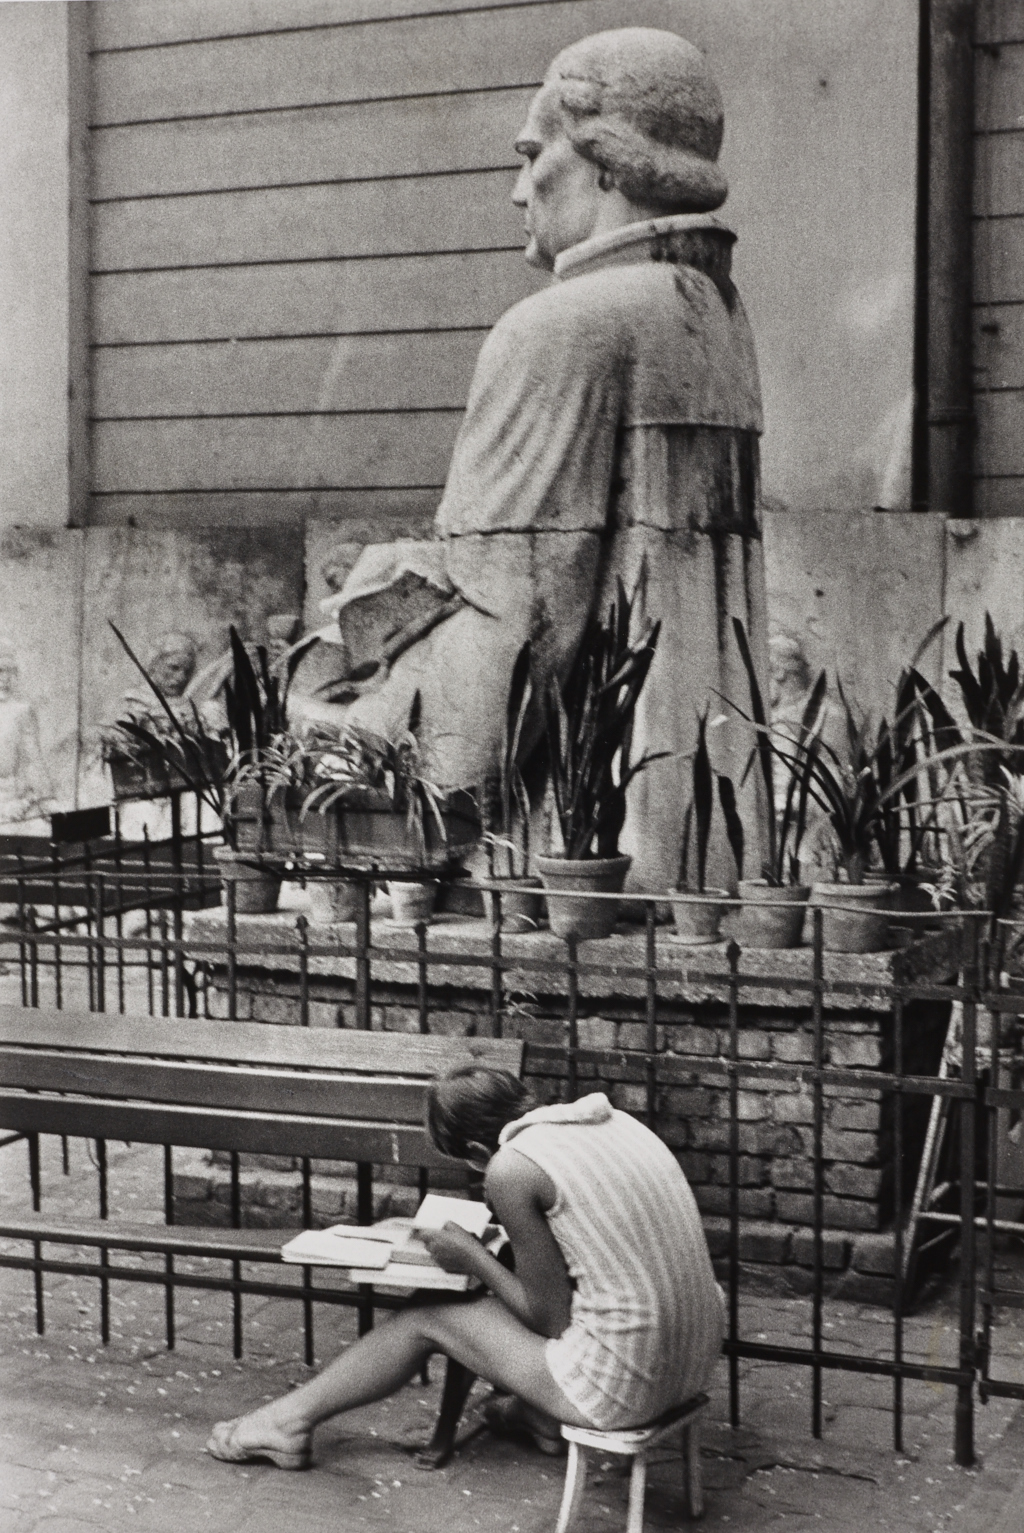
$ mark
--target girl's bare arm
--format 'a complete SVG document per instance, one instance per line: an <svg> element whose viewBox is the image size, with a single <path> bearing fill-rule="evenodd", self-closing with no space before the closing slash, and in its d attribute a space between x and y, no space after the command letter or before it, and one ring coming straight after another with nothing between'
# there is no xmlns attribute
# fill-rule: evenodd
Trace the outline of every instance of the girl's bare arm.
<svg viewBox="0 0 1024 1533"><path fill-rule="evenodd" d="M478 1277L515 1316L540 1336L559 1337L569 1324L572 1289L565 1263L545 1216L556 1196L550 1178L526 1157L507 1147L493 1158L488 1169L486 1184L487 1197L499 1222L505 1227L515 1259L515 1272L508 1271L474 1238L450 1224L442 1231L422 1235L425 1243L442 1266Z"/></svg>

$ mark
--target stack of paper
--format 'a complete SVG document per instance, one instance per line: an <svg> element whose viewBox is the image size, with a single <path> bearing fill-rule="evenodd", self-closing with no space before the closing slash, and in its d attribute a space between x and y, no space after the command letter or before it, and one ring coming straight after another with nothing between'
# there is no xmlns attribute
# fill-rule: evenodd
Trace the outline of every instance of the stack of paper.
<svg viewBox="0 0 1024 1533"><path fill-rule="evenodd" d="M425 1244L416 1236L416 1230L437 1230L452 1222L480 1239L491 1224L491 1214L484 1203L429 1194L424 1199L414 1220L393 1218L371 1226L337 1225L321 1231L304 1231L281 1248L284 1261L313 1266L338 1266L347 1268L350 1281L404 1289L428 1288L443 1291L464 1292L477 1281L466 1275L446 1272L435 1263Z"/></svg>
<svg viewBox="0 0 1024 1533"><path fill-rule="evenodd" d="M285 1261L305 1264L382 1269L387 1265L397 1241L406 1237L394 1230L376 1226L367 1227L344 1225L336 1225L320 1231L304 1231L284 1245L281 1255Z"/></svg>

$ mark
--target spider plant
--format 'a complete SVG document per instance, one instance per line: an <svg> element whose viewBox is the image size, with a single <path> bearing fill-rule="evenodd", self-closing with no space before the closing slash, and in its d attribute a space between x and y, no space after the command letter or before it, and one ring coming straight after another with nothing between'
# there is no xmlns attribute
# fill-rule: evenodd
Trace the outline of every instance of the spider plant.
<svg viewBox="0 0 1024 1533"><path fill-rule="evenodd" d="M925 886L938 908L984 909L991 912L990 936L995 937L998 923L1010 918L1024 871L1024 775L1000 765L997 780L992 784L961 782L942 804L942 858L936 881Z"/></svg>
<svg viewBox="0 0 1024 1533"><path fill-rule="evenodd" d="M615 858L625 817L627 787L640 772L669 752L648 752L636 761L630 760L635 709L653 660L661 624L644 625L634 639L632 635L638 591L628 597L621 579L605 620L590 616L575 661L563 686L550 682L544 702L551 784L566 859Z"/></svg>
<svg viewBox="0 0 1024 1533"><path fill-rule="evenodd" d="M288 665L282 678L271 671L265 646L255 647L255 664L234 626L230 628L231 671L224 683L225 720L220 727L211 726L192 702L185 714L173 706L115 623L109 626L153 693L159 708L155 713L126 716L115 723L116 738L126 738L139 754L137 758L162 767L173 779L180 779L223 820L230 839L234 838L230 808L240 788L255 784L265 806L271 794L300 779L303 748L289 733L286 720L287 691L295 664Z"/></svg>
<svg viewBox="0 0 1024 1533"><path fill-rule="evenodd" d="M395 741L360 727L348 726L335 737L320 736L304 748L306 780L311 785L302 805L302 818L313 812L324 815L337 806L352 803L368 793L385 799L395 813L402 814L420 849L425 849L430 825L443 846L447 841L447 828L443 812L450 795L422 775L419 735L422 702L418 690L414 696L406 729Z"/></svg>

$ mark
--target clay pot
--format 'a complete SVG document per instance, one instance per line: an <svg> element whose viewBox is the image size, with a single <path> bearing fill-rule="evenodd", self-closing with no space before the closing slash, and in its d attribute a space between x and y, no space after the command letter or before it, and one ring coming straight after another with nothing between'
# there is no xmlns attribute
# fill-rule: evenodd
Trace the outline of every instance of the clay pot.
<svg viewBox="0 0 1024 1533"><path fill-rule="evenodd" d="M237 914L265 914L277 910L282 879L281 874L260 866L244 853L239 853L228 847L216 847L214 853L224 887L231 883L235 890L235 909Z"/></svg>
<svg viewBox="0 0 1024 1533"><path fill-rule="evenodd" d="M673 909L675 940L693 946L713 944L720 940L719 925L729 897L728 890L708 886L702 893L685 888L669 890L669 900Z"/></svg>
<svg viewBox="0 0 1024 1533"><path fill-rule="evenodd" d="M501 927L504 933L521 934L537 931L541 924L543 909L542 880L533 875L516 878L493 878L488 881L499 887ZM497 920L499 903L498 894L493 890L487 890L487 900L492 920Z"/></svg>
<svg viewBox="0 0 1024 1533"><path fill-rule="evenodd" d="M735 936L741 946L753 949L772 950L800 947L806 906L811 891L809 885L771 886L764 880L739 880L739 898L744 902L735 922Z"/></svg>
<svg viewBox="0 0 1024 1533"><path fill-rule="evenodd" d="M812 888L809 902L806 939L809 946L813 940L813 929L809 912L816 906L827 906L822 917L824 950L832 952L861 953L879 951L886 947L891 912L898 887L895 883L867 883L858 885L839 883L816 883Z"/></svg>
<svg viewBox="0 0 1024 1533"><path fill-rule="evenodd" d="M389 882L386 887L392 904L392 922L405 928L430 923L436 899L438 886L435 880L420 882Z"/></svg>
<svg viewBox="0 0 1024 1533"><path fill-rule="evenodd" d="M607 937L613 932L618 917L619 905L614 899L585 899L587 893L621 893L632 860L628 855L611 858L571 859L559 856L537 856L537 867L544 886L551 931L563 938L574 937L580 940L592 940Z"/></svg>
<svg viewBox="0 0 1024 1533"><path fill-rule="evenodd" d="M318 880L310 879L306 885L312 919L318 923L329 924L355 920L359 888L355 882L340 880Z"/></svg>

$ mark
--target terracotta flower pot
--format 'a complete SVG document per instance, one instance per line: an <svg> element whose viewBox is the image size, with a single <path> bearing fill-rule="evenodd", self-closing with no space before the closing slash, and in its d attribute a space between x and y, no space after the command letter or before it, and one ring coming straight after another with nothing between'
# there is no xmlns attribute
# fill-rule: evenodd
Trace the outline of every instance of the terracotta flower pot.
<svg viewBox="0 0 1024 1533"><path fill-rule="evenodd" d="M358 892L358 885L350 881L310 879L306 885L312 919L317 923L333 924L355 920Z"/></svg>
<svg viewBox="0 0 1024 1533"><path fill-rule="evenodd" d="M720 940L719 925L730 894L727 890L708 886L703 892L682 888L670 890L668 897L673 909L675 940L688 945L706 945L715 943Z"/></svg>
<svg viewBox="0 0 1024 1533"><path fill-rule="evenodd" d="M520 934L537 931L541 924L543 909L542 880L538 877L532 875L516 878L495 877L487 882L500 886L497 893L492 889L485 893L492 920L497 918L499 906L502 930L507 933Z"/></svg>
<svg viewBox="0 0 1024 1533"><path fill-rule="evenodd" d="M394 924L405 927L414 927L420 924L430 924L436 899L438 886L435 880L420 882L403 882L395 881L387 883L387 891L392 903L392 920Z"/></svg>
<svg viewBox="0 0 1024 1533"><path fill-rule="evenodd" d="M898 889L896 884L867 883L858 885L841 883L816 883L812 888L808 908L806 941L810 944L814 939L810 913L815 906L832 907L823 909L823 950L834 952L861 953L879 951L886 947L893 902Z"/></svg>
<svg viewBox="0 0 1024 1533"><path fill-rule="evenodd" d="M216 847L213 852L226 891L227 884L233 884L235 891L235 909L238 914L260 914L273 912L277 909L282 879L280 874L256 864L243 852L237 852L227 847Z"/></svg>
<svg viewBox="0 0 1024 1533"><path fill-rule="evenodd" d="M739 880L739 898L744 902L735 922L735 936L741 946L755 949L781 950L800 946L806 907L811 887L802 885L772 886L764 880Z"/></svg>
<svg viewBox="0 0 1024 1533"><path fill-rule="evenodd" d="M573 859L557 856L537 856L537 867L546 891L546 900L551 930L560 937L590 940L607 937L613 932L618 916L619 902L609 899L586 899L586 894L621 893L632 860L628 855L611 858Z"/></svg>

